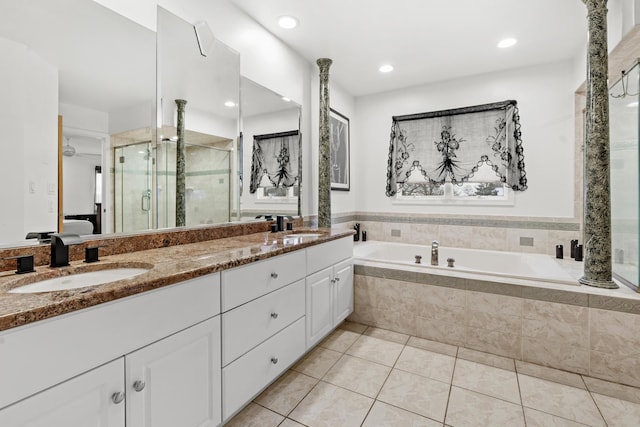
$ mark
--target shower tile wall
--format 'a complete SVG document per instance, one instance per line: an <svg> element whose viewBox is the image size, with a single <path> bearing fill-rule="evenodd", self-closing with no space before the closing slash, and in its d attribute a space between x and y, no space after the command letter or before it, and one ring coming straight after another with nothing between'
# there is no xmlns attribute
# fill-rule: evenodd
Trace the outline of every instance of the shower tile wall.
<svg viewBox="0 0 640 427"><path fill-rule="evenodd" d="M229 221L230 201L230 152L205 147L195 146L187 146L186 163L187 167L186 178L187 199L186 208L187 225L211 224Z"/></svg>

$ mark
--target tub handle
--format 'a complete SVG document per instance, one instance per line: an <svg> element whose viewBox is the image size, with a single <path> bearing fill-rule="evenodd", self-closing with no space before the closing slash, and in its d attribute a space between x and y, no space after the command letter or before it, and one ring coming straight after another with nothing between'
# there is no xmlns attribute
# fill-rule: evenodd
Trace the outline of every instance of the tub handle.
<svg viewBox="0 0 640 427"><path fill-rule="evenodd" d="M447 258L447 263L448 267L449 267L453 268L454 266L455 259L453 258Z"/></svg>
<svg viewBox="0 0 640 427"><path fill-rule="evenodd" d="M420 255L415 255L415 263L417 264L421 264L421 262L422 256Z"/></svg>

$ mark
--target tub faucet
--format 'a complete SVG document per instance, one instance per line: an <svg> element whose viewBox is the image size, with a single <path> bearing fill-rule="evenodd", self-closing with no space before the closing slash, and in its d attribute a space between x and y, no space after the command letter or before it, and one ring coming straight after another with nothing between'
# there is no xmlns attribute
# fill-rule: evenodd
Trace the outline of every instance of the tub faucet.
<svg viewBox="0 0 640 427"><path fill-rule="evenodd" d="M436 266L438 265L438 259L439 245L438 241L434 240L431 245L431 265Z"/></svg>

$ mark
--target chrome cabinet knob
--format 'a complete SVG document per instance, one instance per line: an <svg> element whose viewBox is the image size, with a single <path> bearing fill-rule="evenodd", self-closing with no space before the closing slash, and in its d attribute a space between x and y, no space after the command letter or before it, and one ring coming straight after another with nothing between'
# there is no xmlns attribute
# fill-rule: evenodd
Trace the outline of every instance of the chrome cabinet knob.
<svg viewBox="0 0 640 427"><path fill-rule="evenodd" d="M339 276L338 278L337 276L335 279L335 282L339 282L340 280Z"/></svg>
<svg viewBox="0 0 640 427"><path fill-rule="evenodd" d="M145 388L146 384L147 383L143 380L136 380L133 384L133 388L136 392L140 392Z"/></svg>
<svg viewBox="0 0 640 427"><path fill-rule="evenodd" d="M122 392L116 392L112 394L111 398L113 402L113 403L117 404L121 403L124 399L125 398L125 394Z"/></svg>
<svg viewBox="0 0 640 427"><path fill-rule="evenodd" d="M271 363L275 365L276 364L278 363L278 358L276 357L272 357L271 359Z"/></svg>
<svg viewBox="0 0 640 427"><path fill-rule="evenodd" d="M272 277L270 278L276 279L278 278L278 274L276 272L272 272L270 276Z"/></svg>
<svg viewBox="0 0 640 427"><path fill-rule="evenodd" d="M276 319L278 318L278 313L274 312L273 312L270 314L271 318Z"/></svg>

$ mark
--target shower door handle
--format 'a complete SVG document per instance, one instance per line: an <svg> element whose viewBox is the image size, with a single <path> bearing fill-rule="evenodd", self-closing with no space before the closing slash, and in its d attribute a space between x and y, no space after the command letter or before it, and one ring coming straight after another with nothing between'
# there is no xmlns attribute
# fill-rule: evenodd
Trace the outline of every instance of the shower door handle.
<svg viewBox="0 0 640 427"><path fill-rule="evenodd" d="M146 192L143 192L141 199L141 210L146 212L150 211L151 201L151 190L147 190Z"/></svg>

